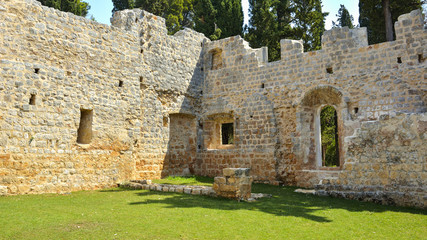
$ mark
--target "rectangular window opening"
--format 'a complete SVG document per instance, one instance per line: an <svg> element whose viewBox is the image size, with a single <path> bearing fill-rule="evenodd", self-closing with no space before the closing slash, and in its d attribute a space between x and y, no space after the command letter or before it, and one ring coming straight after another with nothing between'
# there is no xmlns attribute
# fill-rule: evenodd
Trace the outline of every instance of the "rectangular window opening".
<svg viewBox="0 0 427 240"><path fill-rule="evenodd" d="M333 74L333 68L332 67L328 67L326 70L328 74Z"/></svg>
<svg viewBox="0 0 427 240"><path fill-rule="evenodd" d="M222 145L227 145L234 144L234 128L233 123L223 123L225 124L221 124L221 133Z"/></svg>
<svg viewBox="0 0 427 240"><path fill-rule="evenodd" d="M77 143L84 144L88 144L91 142L92 136L92 130L93 114L93 110L91 110L81 109L80 123L79 126L78 130Z"/></svg>
<svg viewBox="0 0 427 240"><path fill-rule="evenodd" d="M265 88L265 84L263 82L261 85L262 90L263 89Z"/></svg>
<svg viewBox="0 0 427 240"><path fill-rule="evenodd" d="M34 68L34 73L38 74L40 70L39 68Z"/></svg>
<svg viewBox="0 0 427 240"><path fill-rule="evenodd" d="M402 62L402 61L401 57L397 57L397 63L401 64Z"/></svg>
<svg viewBox="0 0 427 240"><path fill-rule="evenodd" d="M359 108L357 107L354 108L354 113L357 114L358 114L359 110Z"/></svg>
<svg viewBox="0 0 427 240"><path fill-rule="evenodd" d="M123 81L121 79L119 82L119 87L123 87Z"/></svg>
<svg viewBox="0 0 427 240"><path fill-rule="evenodd" d="M36 94L31 94L31 96L29 102L30 105L36 105Z"/></svg>

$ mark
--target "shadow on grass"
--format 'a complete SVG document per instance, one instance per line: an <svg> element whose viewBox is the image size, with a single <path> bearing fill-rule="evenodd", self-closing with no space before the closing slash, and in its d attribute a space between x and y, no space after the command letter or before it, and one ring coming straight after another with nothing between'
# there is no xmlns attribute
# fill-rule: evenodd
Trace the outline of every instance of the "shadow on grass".
<svg viewBox="0 0 427 240"><path fill-rule="evenodd" d="M162 199L148 199L138 202L133 202L129 205L150 204L165 204L167 208L203 208L225 210L233 211L234 210L243 210L258 211L279 216L289 216L305 218L313 221L326 223L333 221L325 217L316 215L317 211L325 211L331 209L342 209L353 212L383 212L387 211L400 212L406 212L416 214L426 214L426 210L399 207L378 205L373 203L327 197L322 197L298 193L294 193L295 188L289 187L281 187L259 184L253 184L253 192L259 192L272 194L272 198L268 199L263 199L256 202L239 202L227 199L219 198L215 198L204 196L198 196L183 194L146 191L135 193L142 197L147 197L151 195L170 195L166 198Z"/></svg>
<svg viewBox="0 0 427 240"><path fill-rule="evenodd" d="M134 191L133 189L118 187L119 188L105 189L99 190L99 192L109 193L110 192L123 192L130 191Z"/></svg>

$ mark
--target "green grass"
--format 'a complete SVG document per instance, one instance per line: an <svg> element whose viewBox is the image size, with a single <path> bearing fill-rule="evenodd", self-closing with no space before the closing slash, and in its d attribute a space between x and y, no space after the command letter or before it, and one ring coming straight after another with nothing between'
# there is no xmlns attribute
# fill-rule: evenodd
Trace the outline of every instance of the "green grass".
<svg viewBox="0 0 427 240"><path fill-rule="evenodd" d="M173 193L152 192L144 190L113 189L109 190L76 192L68 195L43 195L0 197L0 239L400 239L427 239L427 223L426 210L376 205L376 204L293 193L294 188L254 184L253 191L273 194L272 198L250 203L214 198ZM179 182L173 179L169 182Z"/></svg>
<svg viewBox="0 0 427 240"><path fill-rule="evenodd" d="M175 177L169 176L169 177L162 179L155 180L151 181L154 183L163 184L185 185L189 185L208 186L212 186L214 181L213 178L206 177L200 176L180 177L176 176Z"/></svg>

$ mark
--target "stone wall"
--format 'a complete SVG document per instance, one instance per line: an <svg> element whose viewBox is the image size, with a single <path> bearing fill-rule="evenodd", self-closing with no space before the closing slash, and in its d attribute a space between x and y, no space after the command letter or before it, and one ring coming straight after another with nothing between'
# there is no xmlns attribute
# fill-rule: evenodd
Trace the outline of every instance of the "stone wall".
<svg viewBox="0 0 427 240"><path fill-rule="evenodd" d="M4 194L55 192L64 192L105 187L127 180L141 177L160 178L166 155L174 155L175 148L168 148L169 128L163 121L169 122L169 114L183 112L196 116L198 112L198 99L203 78L199 61L202 45L206 40L203 35L190 30L183 30L172 36L167 35L164 20L141 10L126 11L115 14L112 27L42 6L36 0L8 0L0 2L0 185ZM81 112L88 110L93 112L90 144L79 144L77 138Z"/></svg>
<svg viewBox="0 0 427 240"><path fill-rule="evenodd" d="M164 19L138 9L116 12L109 26L42 6L35 0L3 0L0 7L0 195L68 191L107 187L126 180L159 178L164 176L196 174L215 177L221 175L223 168L249 168L255 181L311 187L317 186L320 191L350 196L344 189L364 198L364 186L379 192L393 203L425 207L425 148L425 118L427 95L426 66L427 36L420 10L400 16L395 25L397 40L368 46L366 28L353 29L343 28L326 31L322 38L322 51L304 52L302 42L295 40L281 40L281 61L267 62L268 48L253 49L239 36L211 42L200 33L185 29L172 36L167 35ZM319 113L326 104L334 107L337 113L339 163L334 168L322 165ZM401 130L392 131L397 125Z"/></svg>
<svg viewBox="0 0 427 240"><path fill-rule="evenodd" d="M367 121L362 123L360 128L356 129L355 134L345 139L346 154L343 169L337 177L323 179L321 184L317 186L319 193L356 199L373 201L381 203L423 207L427 206L426 192L427 188L427 146L426 142L427 136L427 114L397 114L390 115L381 115L379 121Z"/></svg>
<svg viewBox="0 0 427 240"><path fill-rule="evenodd" d="M326 31L322 38L322 50L311 52L303 52L302 42L294 40L281 40L281 60L274 62L266 62L266 49L251 49L241 37L234 37L208 43L204 51L205 79L202 100L202 118L204 122L209 122L212 115L233 114L235 130L235 143L232 148L222 149L210 149L204 145L198 174L214 176L219 175L223 167L250 167L255 181L279 182L306 187L314 187L323 179L350 179L346 170L349 147L346 142L365 122L378 121L380 116L398 113L409 114L420 117L426 112L425 94L427 87L425 57L427 53L426 42L427 36L420 11L414 11L401 17L395 25L397 40L368 46L366 28L353 29L343 28ZM337 112L338 125L339 163L337 167L326 167L322 165L320 144L320 110L327 105L333 106ZM421 201L420 195L425 195L425 188L414 188L402 181L394 184L409 188L412 203ZM414 148L419 162L425 162L425 156L420 148ZM425 168L420 175L421 182L425 183ZM380 168L387 172L387 164L380 164ZM408 149L401 147L402 154L409 154ZM416 144L425 143L425 138L419 138ZM384 137L390 141L396 136L389 135ZM220 65L214 57L222 60ZM385 148L380 151L386 152Z"/></svg>

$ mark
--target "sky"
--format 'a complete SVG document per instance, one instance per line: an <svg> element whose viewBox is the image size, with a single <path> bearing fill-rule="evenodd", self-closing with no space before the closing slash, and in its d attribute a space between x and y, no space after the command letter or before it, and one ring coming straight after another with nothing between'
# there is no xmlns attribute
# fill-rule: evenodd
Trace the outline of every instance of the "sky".
<svg viewBox="0 0 427 240"><path fill-rule="evenodd" d="M330 29L332 26L332 21L337 21L336 15L341 4L345 5L354 19L354 25L358 25L358 16L359 18L358 6L359 0L322 0L323 8L323 12L330 12L326 19L325 26L326 24L326 29ZM111 0L84 0L91 5L88 16L93 16L99 22L106 24L110 24L110 20L112 13L113 5ZM242 6L244 10L245 16L245 23L249 22L248 21L248 0L242 0Z"/></svg>

